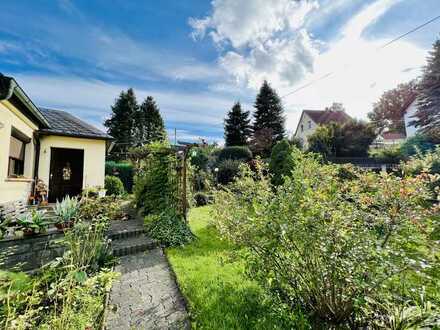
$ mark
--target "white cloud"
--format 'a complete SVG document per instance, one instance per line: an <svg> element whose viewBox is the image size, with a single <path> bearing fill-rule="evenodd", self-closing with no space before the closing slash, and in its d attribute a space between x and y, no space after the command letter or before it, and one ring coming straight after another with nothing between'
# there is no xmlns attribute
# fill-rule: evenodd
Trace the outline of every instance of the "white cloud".
<svg viewBox="0 0 440 330"><path fill-rule="evenodd" d="M333 17L336 12L345 8L349 0L322 1L322 8L318 8L314 2L298 2L286 0L259 1L233 0L214 0L211 15L200 20L190 20L195 37L201 38L209 35L219 47L219 64L241 85L257 89L265 78L276 88L280 95L284 95L309 82L333 72L329 77L283 99L287 113L287 130L294 131L302 109L321 109L335 102L342 102L351 116L364 118L374 103L385 90L393 88L399 83L413 79L420 74L420 68L425 62L426 50L402 39L379 52L379 47L390 40L364 36L364 31L402 0L378 0L365 6L352 16L334 36L332 40L326 44L308 33L307 28L314 25L314 20Z"/></svg>
<svg viewBox="0 0 440 330"><path fill-rule="evenodd" d="M216 0L212 1L213 11L212 15L201 19L190 18L189 23L193 28L193 35L195 39L204 37L207 33L218 47L233 47L220 56L219 61L222 68L234 77L237 82L245 86L255 88L261 84L262 80L268 79L277 85L292 85L313 70L313 60L317 53L316 48L306 30L301 28L308 13L319 6L316 1L274 0L270 1L264 0Z"/></svg>

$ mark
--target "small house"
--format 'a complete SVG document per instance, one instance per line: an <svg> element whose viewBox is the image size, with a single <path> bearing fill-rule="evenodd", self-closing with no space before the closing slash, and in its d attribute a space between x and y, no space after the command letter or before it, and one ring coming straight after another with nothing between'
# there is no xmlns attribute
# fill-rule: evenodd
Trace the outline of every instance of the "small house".
<svg viewBox="0 0 440 330"><path fill-rule="evenodd" d="M305 148L307 148L307 138L314 133L318 126L330 124L332 122L343 124L353 119L343 110L332 110L328 108L324 110L303 110L298 124L294 136L301 140Z"/></svg>
<svg viewBox="0 0 440 330"><path fill-rule="evenodd" d="M61 199L67 195L73 196L78 195L87 187L104 187L106 151L112 141L110 136L67 112L37 107L13 78L0 75L0 204L21 200L27 201L34 193L37 180L47 186L47 197L49 202L54 202Z"/></svg>

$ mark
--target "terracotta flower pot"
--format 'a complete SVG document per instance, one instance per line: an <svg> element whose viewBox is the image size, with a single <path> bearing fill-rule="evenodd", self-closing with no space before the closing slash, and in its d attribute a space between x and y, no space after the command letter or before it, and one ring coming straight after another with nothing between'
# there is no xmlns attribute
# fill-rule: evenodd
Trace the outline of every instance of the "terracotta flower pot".
<svg viewBox="0 0 440 330"><path fill-rule="evenodd" d="M55 223L55 226L58 230L63 232L68 229L72 228L74 223L72 222L74 221L71 221L67 222Z"/></svg>
<svg viewBox="0 0 440 330"><path fill-rule="evenodd" d="M23 230L23 235L27 237L36 235L35 231L33 230L35 229L23 229L22 232Z"/></svg>

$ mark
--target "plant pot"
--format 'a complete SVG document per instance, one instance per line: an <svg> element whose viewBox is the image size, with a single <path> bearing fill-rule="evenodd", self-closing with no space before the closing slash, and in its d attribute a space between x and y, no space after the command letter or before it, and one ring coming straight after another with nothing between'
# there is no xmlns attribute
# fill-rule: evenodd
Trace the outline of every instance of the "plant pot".
<svg viewBox="0 0 440 330"><path fill-rule="evenodd" d="M55 223L55 226L58 230L63 232L68 229L72 228L74 223L72 222L74 221L68 221L70 222Z"/></svg>
<svg viewBox="0 0 440 330"><path fill-rule="evenodd" d="M35 231L33 230L35 229L23 229L22 232L23 232L23 236L27 237L36 235Z"/></svg>

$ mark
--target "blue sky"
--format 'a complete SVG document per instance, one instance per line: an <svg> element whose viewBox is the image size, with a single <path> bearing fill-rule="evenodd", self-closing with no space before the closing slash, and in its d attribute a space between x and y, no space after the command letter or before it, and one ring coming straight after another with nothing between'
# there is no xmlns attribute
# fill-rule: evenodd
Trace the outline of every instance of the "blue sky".
<svg viewBox="0 0 440 330"><path fill-rule="evenodd" d="M158 102L170 133L176 128L180 139L195 140L200 137L222 142L223 134L223 117L235 101L240 100L246 109L250 110L258 88L265 78L283 95L329 72L336 72L333 76L297 93L284 98L288 131L294 131L301 109L320 109L334 102L342 102L351 116L363 118L383 91L420 75L427 53L435 39L440 36L440 20L378 52L377 48L391 39L440 14L440 2L436 0L313 0L306 1L282 0L197 0L185 1L163 0L159 1L93 0L16 0L0 2L0 72L15 77L37 105L67 110L99 127L110 112L110 106L121 90L133 86L140 101L151 94Z"/></svg>

